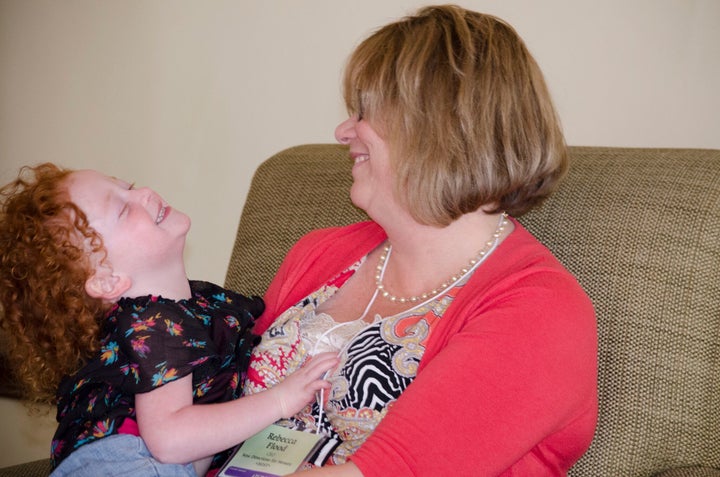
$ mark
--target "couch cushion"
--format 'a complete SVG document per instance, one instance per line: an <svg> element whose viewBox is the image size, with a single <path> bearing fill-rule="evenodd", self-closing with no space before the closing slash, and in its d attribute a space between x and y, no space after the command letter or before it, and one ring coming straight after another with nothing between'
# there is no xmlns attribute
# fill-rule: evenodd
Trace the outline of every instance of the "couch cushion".
<svg viewBox="0 0 720 477"><path fill-rule="evenodd" d="M22 464L1 468L0 469L0 477L45 477L49 475L51 470L51 464L50 459L43 459Z"/></svg>
<svg viewBox="0 0 720 477"><path fill-rule="evenodd" d="M720 477L720 470L706 467L700 467L694 466L692 467L686 467L671 469L653 475L653 477Z"/></svg>

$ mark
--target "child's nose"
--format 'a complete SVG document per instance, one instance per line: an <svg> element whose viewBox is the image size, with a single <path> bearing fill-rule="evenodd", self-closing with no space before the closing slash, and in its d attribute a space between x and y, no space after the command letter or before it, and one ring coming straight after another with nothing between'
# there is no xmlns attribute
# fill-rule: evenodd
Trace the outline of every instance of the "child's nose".
<svg viewBox="0 0 720 477"><path fill-rule="evenodd" d="M137 200L144 204L146 204L155 194L153 190L147 187L141 187L139 188L133 189L136 195Z"/></svg>

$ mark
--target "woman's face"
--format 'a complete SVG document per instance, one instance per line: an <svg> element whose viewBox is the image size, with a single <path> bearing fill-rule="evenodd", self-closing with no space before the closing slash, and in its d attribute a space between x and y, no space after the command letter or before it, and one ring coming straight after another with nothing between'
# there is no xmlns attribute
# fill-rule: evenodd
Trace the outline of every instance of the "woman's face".
<svg viewBox="0 0 720 477"><path fill-rule="evenodd" d="M390 154L388 144L376 131L368 121L355 115L349 118L337 126L335 133L336 140L340 143L349 146L350 156L354 163L352 169L353 183L350 193L352 202L358 207L366 211L370 217L376 221L384 215L392 215L394 208L398 206L393 193L393 175L390 164Z"/></svg>

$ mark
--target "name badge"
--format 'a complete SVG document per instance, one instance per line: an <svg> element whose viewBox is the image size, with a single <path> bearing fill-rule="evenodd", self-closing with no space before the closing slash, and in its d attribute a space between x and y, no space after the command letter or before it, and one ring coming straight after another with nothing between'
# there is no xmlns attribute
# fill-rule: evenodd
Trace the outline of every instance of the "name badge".
<svg viewBox="0 0 720 477"><path fill-rule="evenodd" d="M235 451L219 472L218 477L275 477L287 475L295 472L327 439L321 435L289 429L273 424L244 442Z"/></svg>

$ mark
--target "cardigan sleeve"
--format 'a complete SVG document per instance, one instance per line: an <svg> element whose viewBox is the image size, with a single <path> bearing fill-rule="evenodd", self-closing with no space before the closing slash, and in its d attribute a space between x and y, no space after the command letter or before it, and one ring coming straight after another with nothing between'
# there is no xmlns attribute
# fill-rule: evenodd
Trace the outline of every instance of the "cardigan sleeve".
<svg viewBox="0 0 720 477"><path fill-rule="evenodd" d="M538 270L492 286L480 302L469 300L466 305L449 308L442 320L447 323L437 351L427 350L417 377L396 402L374 432L351 459L360 469L365 477L429 475L463 475L486 476L509 475L563 475L588 447L594 431L597 409L596 385L597 349L594 312L591 303L572 276L564 270Z"/></svg>

